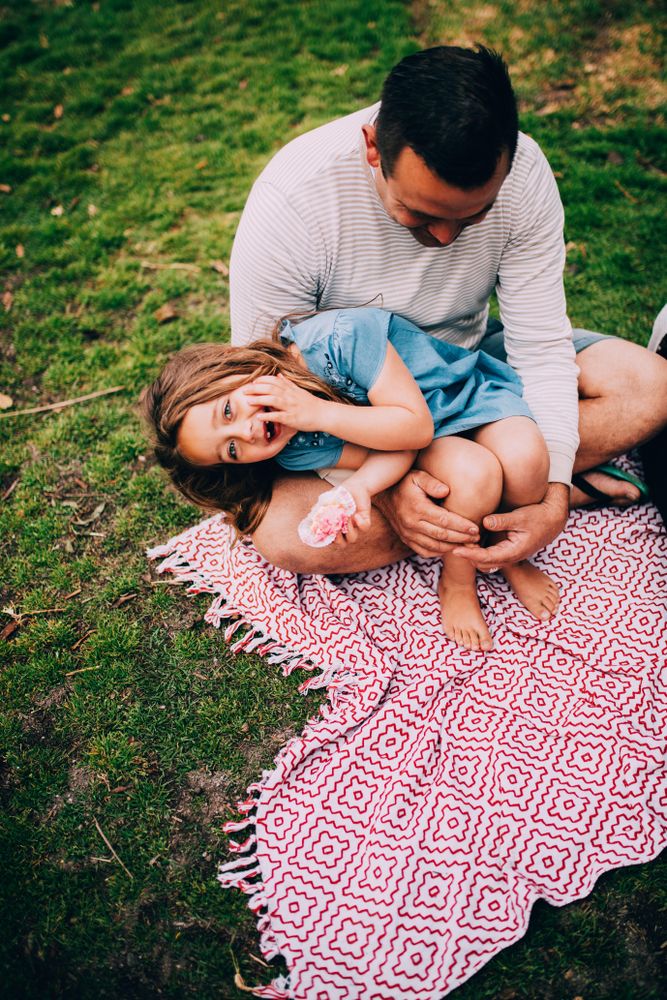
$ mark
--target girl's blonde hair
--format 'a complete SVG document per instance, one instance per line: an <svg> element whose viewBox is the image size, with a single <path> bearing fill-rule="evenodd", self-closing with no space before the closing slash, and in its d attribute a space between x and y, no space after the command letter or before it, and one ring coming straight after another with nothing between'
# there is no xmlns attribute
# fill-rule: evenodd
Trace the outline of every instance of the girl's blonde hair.
<svg viewBox="0 0 667 1000"><path fill-rule="evenodd" d="M252 534L261 522L271 499L273 481L280 468L273 460L248 464L221 463L214 466L199 467L189 462L178 451L178 433L183 416L192 406L212 400L261 376L282 374L296 384L321 398L336 401L350 401L301 365L280 341L258 340L245 347L208 343L197 344L184 348L170 359L155 382L142 393L140 402L143 415L152 431L155 454L159 462L167 471L175 487L190 501L208 510L223 510L239 534Z"/></svg>

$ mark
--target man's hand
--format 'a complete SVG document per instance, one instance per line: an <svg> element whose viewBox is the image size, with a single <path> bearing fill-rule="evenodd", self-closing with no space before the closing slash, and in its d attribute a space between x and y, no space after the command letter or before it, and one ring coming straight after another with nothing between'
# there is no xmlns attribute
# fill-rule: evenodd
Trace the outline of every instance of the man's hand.
<svg viewBox="0 0 667 1000"><path fill-rule="evenodd" d="M549 483L543 502L516 509L510 512L493 514L484 518L483 525L487 530L495 532L507 532L507 538L487 548L472 546L453 549L454 553L472 562L482 571L491 571L497 567L518 562L528 558L551 542L564 528L568 514L569 489L564 483Z"/></svg>
<svg viewBox="0 0 667 1000"><path fill-rule="evenodd" d="M471 521L439 506L435 501L444 499L449 493L449 487L424 471L413 469L395 486L374 498L374 502L404 544L418 554L429 557L440 556L452 550L456 546L479 541L479 528Z"/></svg>

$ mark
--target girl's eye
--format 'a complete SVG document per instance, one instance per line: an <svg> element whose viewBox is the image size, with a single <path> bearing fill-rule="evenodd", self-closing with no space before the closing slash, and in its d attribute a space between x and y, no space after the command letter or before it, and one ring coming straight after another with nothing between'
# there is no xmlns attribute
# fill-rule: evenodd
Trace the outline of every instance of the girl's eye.
<svg viewBox="0 0 667 1000"><path fill-rule="evenodd" d="M231 408L229 400L227 400L224 405L223 413L225 419L229 420L231 417Z"/></svg>
<svg viewBox="0 0 667 1000"><path fill-rule="evenodd" d="M228 446L228 452L230 459L235 460L237 459L237 451L235 441L231 440Z"/></svg>

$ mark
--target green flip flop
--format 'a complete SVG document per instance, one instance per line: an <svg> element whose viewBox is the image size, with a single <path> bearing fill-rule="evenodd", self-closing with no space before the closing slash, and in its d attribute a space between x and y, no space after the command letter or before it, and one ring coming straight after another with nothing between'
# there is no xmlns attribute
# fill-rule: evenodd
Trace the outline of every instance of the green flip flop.
<svg viewBox="0 0 667 1000"><path fill-rule="evenodd" d="M603 473L615 479L627 482L635 486L639 491L641 500L648 501L650 496L647 484L633 474L613 464L602 464L589 471ZM617 499L603 492L591 484L583 473L573 474L572 483L587 495L604 504L612 503Z"/></svg>

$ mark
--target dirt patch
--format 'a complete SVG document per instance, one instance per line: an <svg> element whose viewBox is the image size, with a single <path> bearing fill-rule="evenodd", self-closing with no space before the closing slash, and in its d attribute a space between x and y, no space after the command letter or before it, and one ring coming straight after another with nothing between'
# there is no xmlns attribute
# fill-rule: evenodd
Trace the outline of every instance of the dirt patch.
<svg viewBox="0 0 667 1000"><path fill-rule="evenodd" d="M71 687L69 683L65 683L54 688L43 697L35 701L36 707L43 711L48 711L61 706L68 697L71 691Z"/></svg>
<svg viewBox="0 0 667 1000"><path fill-rule="evenodd" d="M226 794L229 782L229 778L226 772L209 772L205 770L193 770L186 775L186 783L180 794L177 804L174 811L181 819L206 823L224 814L229 806Z"/></svg>
<svg viewBox="0 0 667 1000"><path fill-rule="evenodd" d="M79 798L86 793L95 780L95 774L91 769L84 766L72 765L69 770L67 787L64 792L55 796L43 821L49 821L59 813L65 805L72 804Z"/></svg>
<svg viewBox="0 0 667 1000"><path fill-rule="evenodd" d="M211 772L201 769L187 773L171 816L172 830L169 841L171 860L178 865L187 866L203 861L208 867L214 859L207 849L220 841L220 831L216 827L216 821L230 815L229 788L229 777L226 772Z"/></svg>
<svg viewBox="0 0 667 1000"><path fill-rule="evenodd" d="M565 109L597 123L612 123L623 116L627 106L634 106L658 114L667 99L667 85L662 68L662 56L655 26L649 22L624 24L613 21L613 12L605 14L593 25L594 37L583 41L580 36L580 26L572 23L565 4L560 15L557 7L543 14L553 26L554 38L561 32L573 35L575 51L568 55L564 50L536 43L537 27L534 0L517 0L509 10L498 4L468 4L438 0L416 0L411 7L419 43L425 47L438 44L448 44L470 47L479 42L502 51L509 64L514 85L525 98L525 107L545 116ZM567 77L554 81L552 66L566 56Z"/></svg>
<svg viewBox="0 0 667 1000"><path fill-rule="evenodd" d="M246 784L256 779L263 768L270 766L279 752L296 734L295 730L291 727L286 727L267 735L261 744L253 743L243 747L247 763L247 779Z"/></svg>

